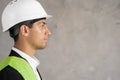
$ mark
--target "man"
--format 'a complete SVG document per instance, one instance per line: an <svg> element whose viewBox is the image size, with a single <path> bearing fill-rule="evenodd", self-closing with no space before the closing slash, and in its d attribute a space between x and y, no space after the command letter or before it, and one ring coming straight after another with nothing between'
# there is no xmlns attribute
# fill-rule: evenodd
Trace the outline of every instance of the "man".
<svg viewBox="0 0 120 80"><path fill-rule="evenodd" d="M46 43L48 39L48 37L51 33L47 27L46 24L46 19L47 19L51 16L47 14L41 5L37 0L12 0L7 6L4 10L2 16L2 22L3 32L8 31L9 31L10 35L14 40L14 46L11 51L9 56L0 63L0 80L42 80L41 76L37 68L38 64L39 66L39 61L34 57L36 50L40 49L44 49L46 47Z"/></svg>

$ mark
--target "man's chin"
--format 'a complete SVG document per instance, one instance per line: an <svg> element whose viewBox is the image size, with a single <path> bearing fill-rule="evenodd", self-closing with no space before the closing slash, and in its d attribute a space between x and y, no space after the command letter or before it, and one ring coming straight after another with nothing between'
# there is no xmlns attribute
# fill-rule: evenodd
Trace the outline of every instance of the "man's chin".
<svg viewBox="0 0 120 80"><path fill-rule="evenodd" d="M41 46L36 48L39 50L40 49L45 49L47 47L45 46Z"/></svg>

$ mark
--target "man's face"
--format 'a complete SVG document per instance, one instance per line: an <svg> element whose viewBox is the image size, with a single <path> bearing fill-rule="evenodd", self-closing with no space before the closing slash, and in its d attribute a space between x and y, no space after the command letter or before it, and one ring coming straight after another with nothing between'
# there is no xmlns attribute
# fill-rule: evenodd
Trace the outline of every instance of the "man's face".
<svg viewBox="0 0 120 80"><path fill-rule="evenodd" d="M49 29L47 28L46 21L45 19L41 20L40 20L34 23L32 27L33 28L29 28L30 33L29 34L28 39L30 46L34 48L35 49L42 49L46 47L46 42L47 44L48 37L51 33Z"/></svg>

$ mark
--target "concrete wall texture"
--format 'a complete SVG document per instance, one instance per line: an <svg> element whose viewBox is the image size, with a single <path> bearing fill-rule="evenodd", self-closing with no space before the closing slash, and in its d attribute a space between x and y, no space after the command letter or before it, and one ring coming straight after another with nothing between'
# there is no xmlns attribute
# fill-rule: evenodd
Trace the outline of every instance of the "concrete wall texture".
<svg viewBox="0 0 120 80"><path fill-rule="evenodd" d="M46 49L37 51L36 56L40 61L41 63L39 67L40 70L43 77L43 80L120 80L120 48L120 0L39 0L49 14L53 15L53 18L49 19L48 21L48 25L51 31L52 31L52 35L50 37ZM7 56L13 45L13 40L9 37L7 31L6 33L2 33L2 29L0 26L0 60L1 60ZM0 0L0 16L2 13L2 11L6 5L10 0Z"/></svg>

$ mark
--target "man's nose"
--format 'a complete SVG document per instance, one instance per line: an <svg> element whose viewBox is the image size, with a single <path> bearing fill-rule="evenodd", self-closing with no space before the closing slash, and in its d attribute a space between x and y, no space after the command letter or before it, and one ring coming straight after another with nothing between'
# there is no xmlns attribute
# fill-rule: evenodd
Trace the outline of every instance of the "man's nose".
<svg viewBox="0 0 120 80"><path fill-rule="evenodd" d="M51 35L52 34L50 30L49 31L48 27L46 27L46 31L48 35Z"/></svg>

